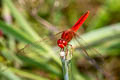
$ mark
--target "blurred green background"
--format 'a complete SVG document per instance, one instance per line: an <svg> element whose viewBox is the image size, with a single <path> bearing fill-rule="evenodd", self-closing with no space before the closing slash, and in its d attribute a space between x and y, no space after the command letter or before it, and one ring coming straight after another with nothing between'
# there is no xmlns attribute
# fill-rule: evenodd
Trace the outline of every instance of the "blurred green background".
<svg viewBox="0 0 120 80"><path fill-rule="evenodd" d="M107 77L101 73L93 66L89 62L84 56L80 54L80 45L76 44L74 40L70 43L74 46L72 65L72 74L73 80L120 80L120 56L119 58L120 52L120 0L0 0L0 80L63 80L62 69L59 54L60 49L57 46L56 41L61 35L56 36L55 34L64 30L71 28L80 17L84 13L89 10L90 14L88 18L82 26L77 33L87 42L84 46L87 50L92 48L96 48L98 52L102 54L102 58L105 60L101 60L101 58L97 52L95 53L90 50L89 54L92 58L96 60L96 61L106 73ZM79 41L85 43L80 38Z"/></svg>

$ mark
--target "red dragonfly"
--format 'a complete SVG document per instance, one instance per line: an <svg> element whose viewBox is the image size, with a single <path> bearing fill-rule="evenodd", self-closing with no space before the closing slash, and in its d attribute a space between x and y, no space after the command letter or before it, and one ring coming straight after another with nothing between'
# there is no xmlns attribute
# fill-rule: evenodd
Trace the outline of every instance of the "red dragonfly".
<svg viewBox="0 0 120 80"><path fill-rule="evenodd" d="M58 33L56 35L60 34L61 33L62 33L61 37L57 42L57 44L63 51L65 46L66 47L68 44L72 39L72 38L76 36L76 33L81 26L85 21L87 18L89 14L89 11L87 11L84 15L79 18L79 19L72 28L69 29ZM29 44L25 46L21 51L25 49L25 48L29 46ZM41 39L43 40L47 40L46 37L45 39ZM41 42L40 40L39 42ZM37 42L38 42L38 41L37 40Z"/></svg>
<svg viewBox="0 0 120 80"><path fill-rule="evenodd" d="M63 31L63 32L60 39L57 41L58 46L63 50L64 50L64 46L65 48L68 44L72 39L72 38L76 36L76 33L81 26L85 21L87 18L89 14L89 11L87 11L84 15L80 17L78 21L77 21L73 27L65 31Z"/></svg>

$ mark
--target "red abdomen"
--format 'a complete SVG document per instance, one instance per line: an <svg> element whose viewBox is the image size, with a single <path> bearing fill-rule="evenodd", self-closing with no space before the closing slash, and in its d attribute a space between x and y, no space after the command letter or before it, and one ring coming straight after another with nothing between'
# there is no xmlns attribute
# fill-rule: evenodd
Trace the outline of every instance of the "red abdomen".
<svg viewBox="0 0 120 80"><path fill-rule="evenodd" d="M84 15L79 18L79 19L71 29L75 32L78 30L87 18L89 14L89 11L87 11Z"/></svg>

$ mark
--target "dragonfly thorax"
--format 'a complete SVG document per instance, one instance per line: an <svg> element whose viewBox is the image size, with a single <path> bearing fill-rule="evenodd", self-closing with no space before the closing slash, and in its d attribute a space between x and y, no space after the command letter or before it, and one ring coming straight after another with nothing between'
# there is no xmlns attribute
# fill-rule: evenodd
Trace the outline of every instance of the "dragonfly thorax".
<svg viewBox="0 0 120 80"><path fill-rule="evenodd" d="M67 41L62 39L59 39L57 42L58 46L61 48L63 48L67 45Z"/></svg>

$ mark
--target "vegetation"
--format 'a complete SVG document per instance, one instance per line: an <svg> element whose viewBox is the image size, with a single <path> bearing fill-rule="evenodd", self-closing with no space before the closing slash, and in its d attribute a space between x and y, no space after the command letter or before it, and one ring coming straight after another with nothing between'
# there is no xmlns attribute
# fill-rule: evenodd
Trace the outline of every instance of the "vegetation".
<svg viewBox="0 0 120 80"><path fill-rule="evenodd" d="M59 54L60 50L56 43L57 39L60 38L60 34L56 35L57 33L70 28L80 17L84 13L88 10L90 11L90 15L87 20L79 30L77 34L79 34L78 40L88 52L91 58L95 60L98 65L102 68L97 70L93 63L93 65L88 62L90 62L86 56L82 54L82 50L80 45L73 39L70 44L72 44L74 48L73 52L73 56L71 62L72 72L71 70L72 76L72 80L120 80L119 74L120 70L119 56L120 54L120 17L120 0L0 0L0 57L0 80L63 80L62 65Z"/></svg>

